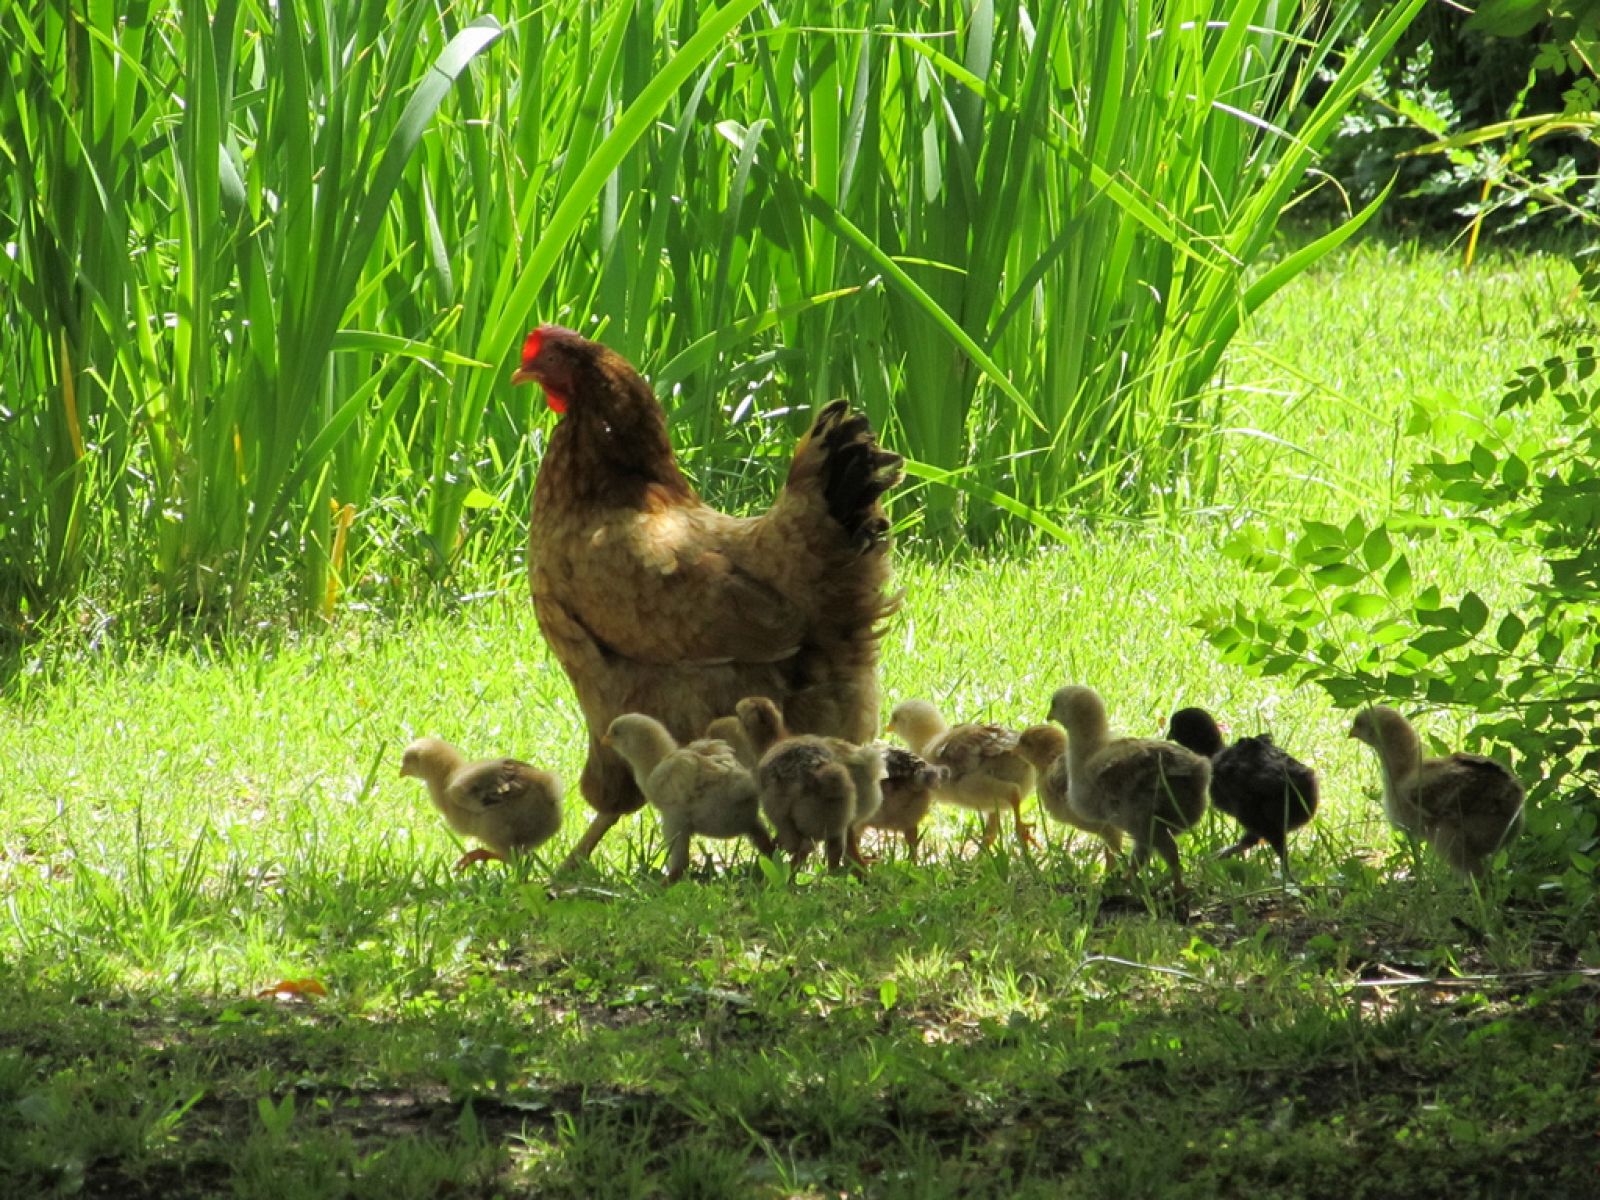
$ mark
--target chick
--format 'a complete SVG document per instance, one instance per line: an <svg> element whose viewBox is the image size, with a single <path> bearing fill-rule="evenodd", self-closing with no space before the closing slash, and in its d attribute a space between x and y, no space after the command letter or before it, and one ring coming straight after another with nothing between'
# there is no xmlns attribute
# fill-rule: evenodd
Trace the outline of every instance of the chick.
<svg viewBox="0 0 1600 1200"><path fill-rule="evenodd" d="M1067 757L1070 806L1075 812L1094 821L1110 823L1133 839L1132 867L1136 870L1148 860L1152 848L1163 857L1171 871L1175 894L1183 890L1181 867L1174 835L1192 827L1204 814L1211 761L1171 742L1153 739L1111 738L1104 706L1096 691L1084 686L1067 686L1053 695L1049 715L1066 729L1070 738Z"/></svg>
<svg viewBox="0 0 1600 1200"><path fill-rule="evenodd" d="M708 740L720 740L728 743L733 749L740 762L745 768L753 773L758 765L758 756L755 752L741 722L736 715L719 717L708 724L704 736Z"/></svg>
<svg viewBox="0 0 1600 1200"><path fill-rule="evenodd" d="M1433 845L1450 866L1462 874L1481 876L1490 857L1519 833L1523 820L1524 789L1505 767L1491 758L1460 752L1437 758L1424 758L1419 737L1407 719L1395 709L1380 705L1363 710L1355 719L1349 735L1371 746L1377 752L1384 783L1384 808L1389 821L1399 829Z"/></svg>
<svg viewBox="0 0 1600 1200"><path fill-rule="evenodd" d="M1054 819L1096 836L1104 842L1105 862L1108 869L1122 846L1122 833L1114 824L1093 820L1076 811L1070 803L1069 772L1067 752L1068 738L1062 730L1052 725L1034 725L1019 734L1018 751L1033 764L1037 777L1037 795L1045 811Z"/></svg>
<svg viewBox="0 0 1600 1200"><path fill-rule="evenodd" d="M936 790L935 798L986 813L983 846L991 846L999 832L1001 806L1009 806L1013 812L1017 839L1024 845L1032 845L1031 827L1021 819L1021 804L1035 786L1035 767L1017 750L1018 734L993 724L960 724L950 727L934 705L922 700L908 700L893 708L888 727L931 765L948 768L951 777Z"/></svg>
<svg viewBox="0 0 1600 1200"><path fill-rule="evenodd" d="M753 751L760 756L757 771L762 811L773 824L778 845L788 853L795 868L803 864L818 843L823 844L829 870L839 870L847 853L859 867L863 862L854 832L857 822L872 818L881 804L880 786L884 771L881 753L874 747L856 747L839 739L789 735L779 708L766 697L746 697L735 708Z"/></svg>
<svg viewBox="0 0 1600 1200"><path fill-rule="evenodd" d="M555 775L509 757L467 762L456 747L436 737L425 737L412 742L403 753L400 776L423 779L433 803L456 833L479 840L485 846L461 857L456 867L487 859L499 859L536 848L558 832L562 818L562 785Z"/></svg>
<svg viewBox="0 0 1600 1200"><path fill-rule="evenodd" d="M947 768L932 766L919 756L901 748L879 745L886 776L880 782L881 803L876 813L867 818L857 817L857 829L872 828L900 832L905 839L910 860L916 863L920 841L920 826L931 806L934 790L948 781L950 773Z"/></svg>
<svg viewBox="0 0 1600 1200"><path fill-rule="evenodd" d="M688 866L691 834L720 839L747 836L762 855L773 852L773 840L761 823L756 782L725 741L701 739L680 747L661 723L644 714L630 713L614 718L601 742L626 759L645 798L658 811L668 849L667 883L677 882Z"/></svg>
<svg viewBox="0 0 1600 1200"><path fill-rule="evenodd" d="M1169 720L1167 739L1211 760L1210 800L1216 809L1231 816L1243 827L1244 836L1218 857L1230 857L1266 840L1278 855L1283 876L1288 876L1286 834L1310 822L1320 799L1316 772L1278 747L1268 733L1239 739L1227 747L1216 721L1205 709L1190 707L1176 711Z"/></svg>

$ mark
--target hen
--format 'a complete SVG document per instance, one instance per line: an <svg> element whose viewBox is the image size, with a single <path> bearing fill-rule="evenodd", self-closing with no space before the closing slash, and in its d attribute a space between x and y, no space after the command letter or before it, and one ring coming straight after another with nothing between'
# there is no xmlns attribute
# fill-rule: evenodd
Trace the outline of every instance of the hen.
<svg viewBox="0 0 1600 1200"><path fill-rule="evenodd" d="M888 522L879 500L900 477L901 457L878 447L868 421L839 400L824 406L796 449L786 483L768 513L739 519L705 506L679 470L667 434L666 416L648 384L622 356L569 330L546 324L528 335L513 383L538 382L560 418L551 435L535 485L528 550L530 584L538 624L575 690L590 738L579 787L596 814L570 858L588 857L613 823L645 802L626 763L599 743L612 719L626 711L653 715L682 743L748 695L766 695L781 703L791 730L863 742L872 735L878 712L877 662L881 625L898 603L889 593Z"/></svg>

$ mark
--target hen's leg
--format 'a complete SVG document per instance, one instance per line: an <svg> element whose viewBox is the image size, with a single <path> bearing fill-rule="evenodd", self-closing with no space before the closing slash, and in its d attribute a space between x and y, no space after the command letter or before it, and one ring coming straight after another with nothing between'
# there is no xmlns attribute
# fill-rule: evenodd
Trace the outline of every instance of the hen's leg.
<svg viewBox="0 0 1600 1200"><path fill-rule="evenodd" d="M589 858L605 834L619 821L622 814L616 813L596 813L587 829L562 864L563 870Z"/></svg>
<svg viewBox="0 0 1600 1200"><path fill-rule="evenodd" d="M638 789L630 769L621 757L600 746L596 738L591 737L588 756L580 780L580 792L596 814L589 826L563 863L565 869L589 858L604 836L622 815L636 811L644 805L644 798Z"/></svg>

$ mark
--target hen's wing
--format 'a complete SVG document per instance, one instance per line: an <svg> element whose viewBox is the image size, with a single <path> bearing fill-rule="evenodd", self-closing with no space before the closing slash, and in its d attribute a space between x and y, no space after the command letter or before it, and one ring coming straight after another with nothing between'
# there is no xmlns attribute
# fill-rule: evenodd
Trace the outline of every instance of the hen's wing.
<svg viewBox="0 0 1600 1200"><path fill-rule="evenodd" d="M795 654L806 629L807 616L799 604L740 565L739 546L752 532L750 519L730 518L700 504L675 504L652 511L613 510L564 562L547 565L548 591L535 590L535 603L556 603L605 651L641 664L684 666L776 662Z"/></svg>

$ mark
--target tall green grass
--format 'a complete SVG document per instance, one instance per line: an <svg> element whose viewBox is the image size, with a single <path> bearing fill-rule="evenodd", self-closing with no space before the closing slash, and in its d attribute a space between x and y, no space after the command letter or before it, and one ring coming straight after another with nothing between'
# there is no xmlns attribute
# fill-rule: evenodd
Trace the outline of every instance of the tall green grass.
<svg viewBox="0 0 1600 1200"><path fill-rule="evenodd" d="M289 579L295 608L327 609L349 585L410 587L448 576L464 555L510 552L545 426L534 396L506 389L506 369L525 325L553 318L599 334L650 371L667 399L679 444L711 466L782 458L807 406L841 393L863 402L929 485L919 493L931 529L988 534L1006 510L1045 526L1076 506L1148 505L1210 483L1215 465L1186 432L1209 418L1219 362L1242 317L1353 230L1363 216L1266 269L1260 263L1278 217L1351 97L1422 2L1397 5L1357 38L1357 8L1174 0L1079 6L853 0L762 8L753 0L447 8L411 0L364 6L320 0L108 4L14 15L0 29L0 428L0 608L13 620L74 594L89 570L163 611L240 607L261 579Z"/></svg>

